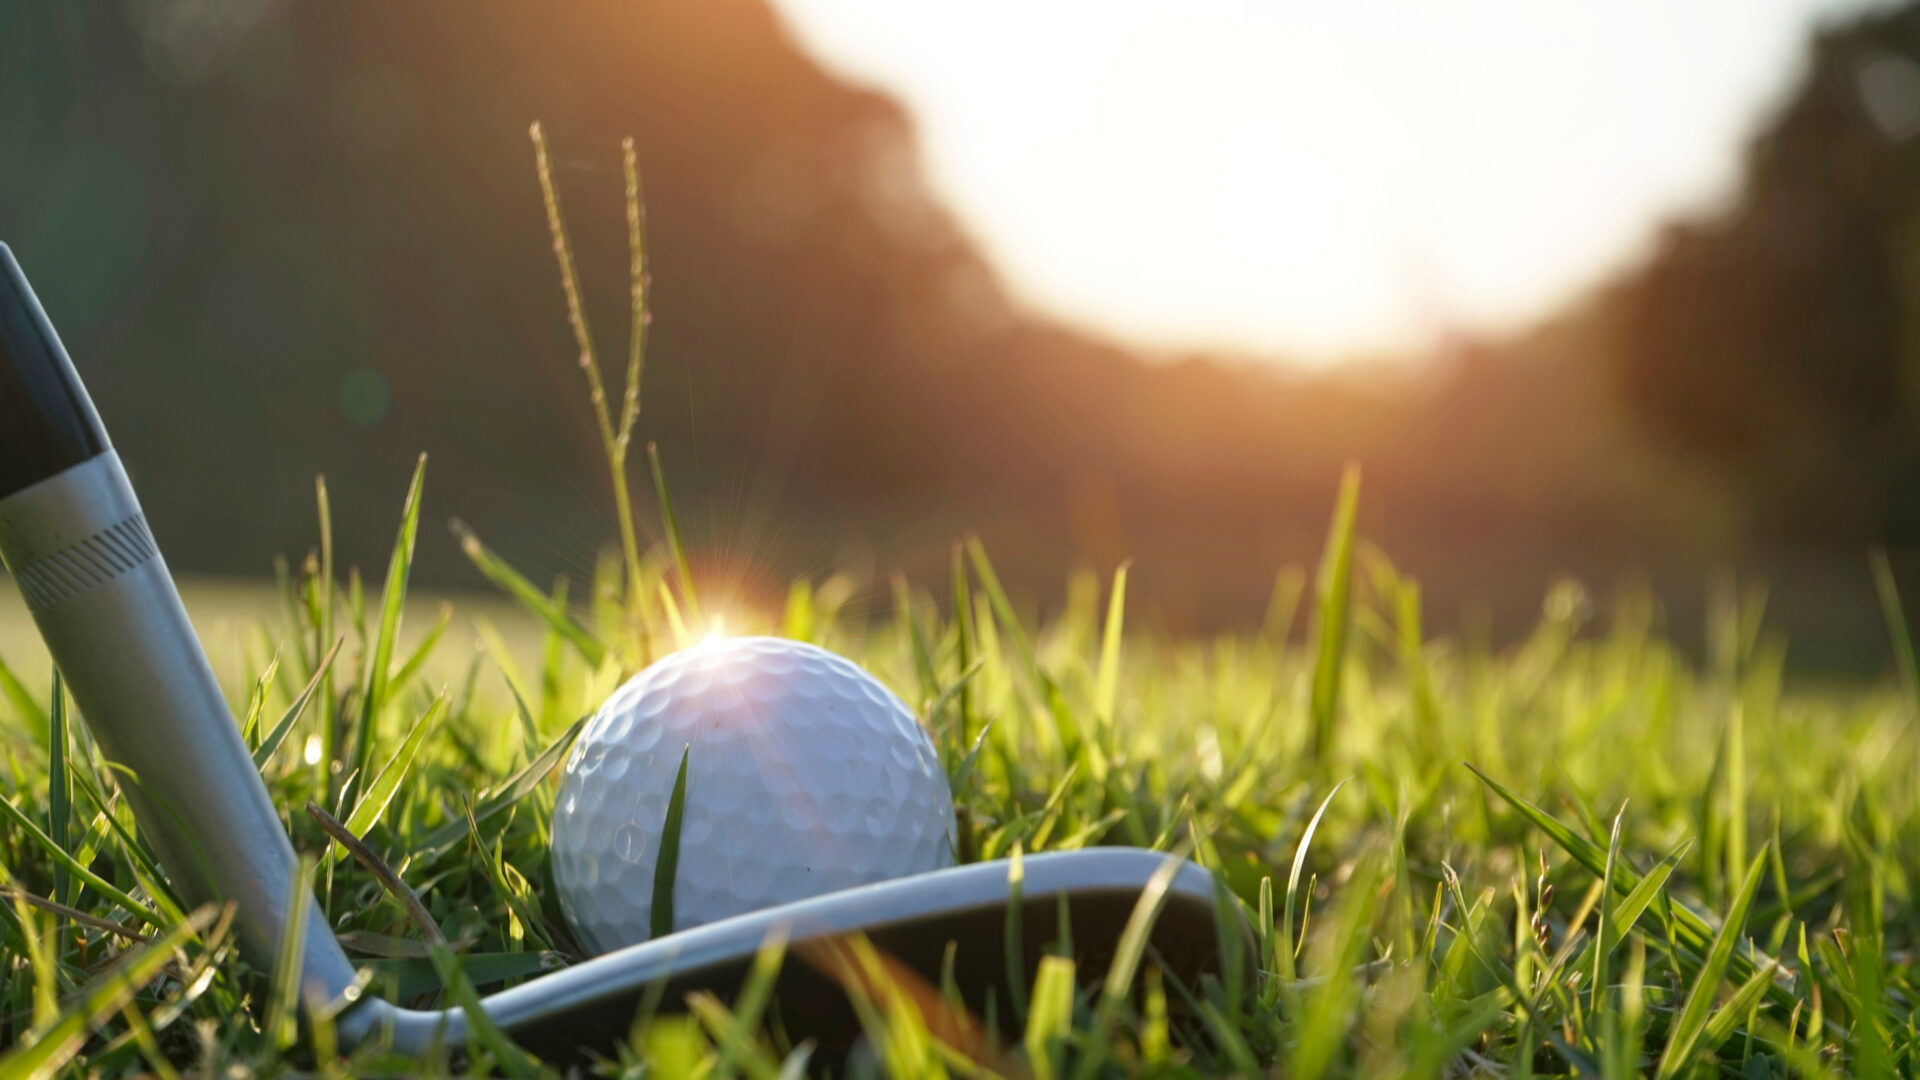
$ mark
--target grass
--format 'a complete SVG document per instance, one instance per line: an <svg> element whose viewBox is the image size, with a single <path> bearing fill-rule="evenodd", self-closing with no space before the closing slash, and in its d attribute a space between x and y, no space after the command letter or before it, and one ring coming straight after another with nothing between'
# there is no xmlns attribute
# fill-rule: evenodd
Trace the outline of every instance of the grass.
<svg viewBox="0 0 1920 1080"><path fill-rule="evenodd" d="M1153 889L1106 967L1080 971L1067 950L1028 972L989 1039L953 1036L856 941L831 957L871 1034L872 1066L893 1074L1387 1076L1883 1076L1920 1074L1912 872L1920 846L1920 762L1914 682L1800 693L1786 688L1784 643L1764 628L1761 593L1727 593L1704 668L1663 635L1656 601L1630 594L1599 615L1577 585L1557 587L1528 639L1499 653L1422 627L1417 586L1353 534L1358 473L1345 481L1315 590L1297 568L1278 574L1272 611L1257 632L1175 641L1126 623L1127 570L1070 581L1061 612L1043 620L1003 587L986 549L963 540L943 582L894 582L889 616L851 618L843 582L796 581L781 612L725 611L729 631L783 633L834 648L872 669L924 717L954 784L963 861L1113 843L1185 851L1215 873L1259 940L1257 968L1188 987L1162 977L1143 948ZM382 582L334 578L323 486L317 556L282 576L282 612L261 626L278 653L226 666L241 725L330 923L382 993L403 1002L455 1003L578 960L546 866L555 767L585 716L626 676L707 629L657 461L649 455L667 541L647 551L625 529L582 596L526 579L462 525L455 528L479 570L522 605L546 636L528 680L488 620L473 625L488 647L467 664L446 664L447 622L409 639L401 618L425 468L414 473ZM448 1070L456 1060L404 1061L373 1045L342 1056L326 1020L296 1026L297 993L285 971L249 971L219 910L189 910L154 863L99 752L54 690L1 665L0 903L0 1080L58 1075L332 1075ZM843 1070L783 1035L770 991L785 950L774 941L731 1002L705 995L641 1022L598 1072L766 1080L806 1069ZM617 496L624 506L629 412L610 415L584 318L570 302ZM461 1068L519 1076L551 1070L480 1024ZM640 216L631 208L635 333L646 326ZM570 300L577 291L556 190L544 187ZM1891 623L1908 649L1890 575L1881 574Z"/></svg>

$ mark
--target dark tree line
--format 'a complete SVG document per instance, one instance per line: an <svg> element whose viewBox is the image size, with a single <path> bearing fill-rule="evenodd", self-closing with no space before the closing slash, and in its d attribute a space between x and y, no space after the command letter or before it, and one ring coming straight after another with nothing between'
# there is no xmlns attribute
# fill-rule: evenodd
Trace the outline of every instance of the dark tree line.
<svg viewBox="0 0 1920 1080"><path fill-rule="evenodd" d="M1920 6L1911 5L1815 35L1804 80L1750 147L1743 188L1735 205L1716 219L1670 228L1652 264L1620 286L1623 334L1612 354L1626 400L1654 429L1677 445L1712 457L1743 493L1765 533L1787 540L1819 542L1920 541Z"/></svg>

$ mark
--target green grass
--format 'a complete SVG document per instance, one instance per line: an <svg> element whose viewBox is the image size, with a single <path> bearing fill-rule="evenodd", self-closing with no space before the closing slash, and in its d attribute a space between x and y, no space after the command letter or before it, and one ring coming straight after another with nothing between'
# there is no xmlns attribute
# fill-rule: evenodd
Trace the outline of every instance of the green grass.
<svg viewBox="0 0 1920 1080"><path fill-rule="evenodd" d="M1912 871L1920 854L1920 745L1905 625L1883 572L1906 681L1805 693L1786 689L1783 643L1764 628L1757 592L1721 604L1704 670L1665 637L1653 598L1629 594L1600 614L1576 585L1557 587L1527 640L1497 653L1422 627L1418 587L1353 534L1357 472L1344 484L1316 589L1298 568L1281 572L1261 628L1206 640L1169 640L1126 618L1127 571L1072 580L1059 615L1042 620L1004 587L980 544L960 541L945 581L894 581L890 616L850 618L844 582L796 581L778 613L701 606L656 455L649 455L666 542L644 551L624 528L584 591L528 580L462 525L454 528L480 571L522 606L544 641L515 657L491 619L452 618L409 637L403 602L421 500L416 472L382 582L333 576L330 538L282 581L278 608L223 665L240 723L332 925L382 994L407 1002L453 1004L579 960L546 865L555 768L584 716L626 677L724 617L730 632L786 633L842 652L873 670L923 716L954 784L963 861L1116 843L1187 852L1216 874L1256 932L1258 965L1190 988L1162 976L1143 946L1152 897L1099 971L1052 956L998 1007L998 1037L927 1016L857 941L824 962L846 972L877 1061L893 1074L1398 1076L1880 1076L1920 1074ZM218 911L188 909L158 871L96 746L37 673L0 665L0 887L0 1077L345 1074L420 1070L372 1045L342 1057L326 1021L297 1026L292 981L248 969ZM768 1023L783 944L772 941L732 1001L701 995L638 1025L601 1071L763 1080L806 1068L840 1070ZM578 302L570 304L603 426L615 500L626 506L627 406L611 415ZM481 1024L462 1067L514 1076L550 1070ZM631 210L636 333L645 325L639 214ZM400 887L328 834L323 815L344 823ZM577 292L555 191L545 188L570 300ZM467 659L447 655L469 627L487 646Z"/></svg>

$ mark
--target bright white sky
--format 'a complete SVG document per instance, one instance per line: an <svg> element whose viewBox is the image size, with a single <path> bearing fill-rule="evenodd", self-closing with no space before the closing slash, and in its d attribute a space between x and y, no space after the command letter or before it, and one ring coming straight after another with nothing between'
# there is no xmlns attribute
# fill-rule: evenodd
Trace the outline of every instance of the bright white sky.
<svg viewBox="0 0 1920 1080"><path fill-rule="evenodd" d="M805 45L839 73L892 92L913 114L931 181L1027 304L1107 335L1165 348L1226 347L1320 363L1359 352L1408 348L1449 327L1498 328L1537 316L1643 251L1657 220L1678 210L1710 206L1732 192L1744 139L1800 73L1806 33L1819 18L1861 10L1865 0L1346 0L775 0Z"/></svg>

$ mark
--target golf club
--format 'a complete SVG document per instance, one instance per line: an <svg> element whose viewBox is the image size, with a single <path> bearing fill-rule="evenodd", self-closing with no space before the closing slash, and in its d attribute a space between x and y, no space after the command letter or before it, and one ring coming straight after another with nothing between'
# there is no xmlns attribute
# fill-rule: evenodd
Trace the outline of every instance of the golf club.
<svg viewBox="0 0 1920 1080"><path fill-rule="evenodd" d="M294 895L297 857L197 639L120 459L50 322L9 249L0 244L0 551L84 720L106 758L125 769L121 784L146 839L184 898L235 903L240 944L252 965L269 971L297 902L309 905L299 964L305 999L337 1005L337 1033L347 1047L383 1033L404 1054L464 1043L469 1031L465 1012L407 1010L361 992L354 968L311 895ZM939 976L949 942L961 942L952 962L955 981L974 1005L1037 963L1063 910L1085 971L1099 973L1147 887L1166 889L1148 945L1169 976L1189 982L1222 966L1221 948L1251 948L1244 923L1220 927L1213 877L1197 866L1151 850L1112 848L1036 855L1026 858L1017 895L1010 889L1008 861L971 864L846 890L736 916L609 953L485 998L480 1005L495 1024L538 1054L563 1058L622 1039L649 987L659 986L662 1008L675 1009L691 989L733 993L768 935L783 935L796 945L856 932L930 981ZM779 999L788 1029L843 1046L859 1028L845 997L807 964L783 964ZM1014 894L1027 932L1020 955L1009 957L1004 934Z"/></svg>

